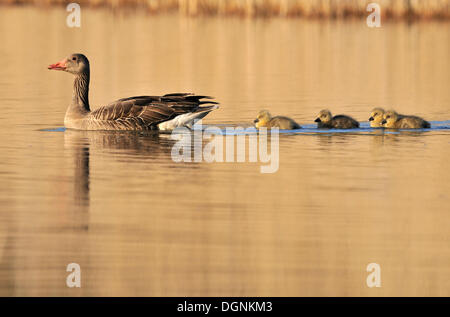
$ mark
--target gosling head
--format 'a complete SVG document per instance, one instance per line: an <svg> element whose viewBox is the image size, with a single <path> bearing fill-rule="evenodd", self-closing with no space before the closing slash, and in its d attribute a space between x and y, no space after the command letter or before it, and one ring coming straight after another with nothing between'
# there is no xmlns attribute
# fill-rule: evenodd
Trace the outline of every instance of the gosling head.
<svg viewBox="0 0 450 317"><path fill-rule="evenodd" d="M58 70L65 71L72 74L77 75L89 73L89 62L87 58L82 54L71 54L71 55L56 63L48 66L48 70Z"/></svg>
<svg viewBox="0 0 450 317"><path fill-rule="evenodd" d="M369 120L370 122L370 126L373 127L382 127L383 116L385 111L383 110L385 109L379 108L377 107L372 110Z"/></svg>
<svg viewBox="0 0 450 317"><path fill-rule="evenodd" d="M383 116L383 121L381 122L383 126L384 127L388 128L392 128L395 126L395 122L397 121L399 116L398 115L395 111L391 110L387 111L386 111Z"/></svg>
<svg viewBox="0 0 450 317"><path fill-rule="evenodd" d="M265 110L263 110L259 112L256 119L254 121L256 129L257 128L266 126L271 119L271 115L269 111Z"/></svg>
<svg viewBox="0 0 450 317"><path fill-rule="evenodd" d="M332 115L330 111L325 109L320 111L317 117L314 121L316 122L320 122L325 123L330 122L332 118Z"/></svg>

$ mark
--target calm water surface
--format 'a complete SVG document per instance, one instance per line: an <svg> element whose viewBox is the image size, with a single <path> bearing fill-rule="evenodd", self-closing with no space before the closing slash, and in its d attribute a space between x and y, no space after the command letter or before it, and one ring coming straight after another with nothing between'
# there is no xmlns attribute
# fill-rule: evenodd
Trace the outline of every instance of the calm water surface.
<svg viewBox="0 0 450 317"><path fill-rule="evenodd" d="M62 131L41 131L63 126L64 113L71 97L72 75L47 71L46 66L73 52L83 52L91 59L91 104L93 109L118 98L135 95L186 91L216 96L222 107L207 117L204 124L249 124L261 108L292 117L305 126L312 123L319 109L327 107L336 113L347 113L364 122L373 106L395 107L399 112L420 115L433 122L450 120L450 25L444 23L386 24L380 29L369 29L362 20L344 23L294 20L258 20L203 18L191 19L176 16L114 15L106 11L83 10L81 29L65 27L65 9L0 8L0 134L0 295L9 296L101 296L120 295L145 296L264 296L354 295L371 296L450 295L450 231L449 186L450 122L427 132L384 133L377 131L346 133L308 133L280 136L280 167L275 174L260 174L260 163L174 163L170 154L174 141L167 135L141 135L121 133ZM77 262L82 268L82 288L66 288L66 264ZM382 288L366 287L366 266L373 262L381 265Z"/></svg>

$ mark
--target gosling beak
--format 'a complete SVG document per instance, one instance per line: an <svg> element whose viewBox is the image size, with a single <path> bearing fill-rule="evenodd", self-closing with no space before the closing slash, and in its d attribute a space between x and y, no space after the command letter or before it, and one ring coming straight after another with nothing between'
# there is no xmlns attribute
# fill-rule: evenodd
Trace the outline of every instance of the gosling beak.
<svg viewBox="0 0 450 317"><path fill-rule="evenodd" d="M371 117L370 116L369 121L373 121L374 119L375 118Z"/></svg>
<svg viewBox="0 0 450 317"><path fill-rule="evenodd" d="M49 65L48 68L50 70L65 70L67 68L66 63L67 63L67 59L63 59L63 60L54 64Z"/></svg>
<svg viewBox="0 0 450 317"><path fill-rule="evenodd" d="M259 119L256 119L252 122L257 123L259 122Z"/></svg>
<svg viewBox="0 0 450 317"><path fill-rule="evenodd" d="M313 121L316 122L321 122L321 119L319 118L317 118Z"/></svg>
<svg viewBox="0 0 450 317"><path fill-rule="evenodd" d="M384 120L380 123L382 124L386 124L387 122L388 121Z"/></svg>

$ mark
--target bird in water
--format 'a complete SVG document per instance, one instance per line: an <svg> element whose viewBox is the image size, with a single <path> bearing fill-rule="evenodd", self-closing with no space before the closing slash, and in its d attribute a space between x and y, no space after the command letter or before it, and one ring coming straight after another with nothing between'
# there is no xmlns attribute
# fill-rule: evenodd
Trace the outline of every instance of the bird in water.
<svg viewBox="0 0 450 317"><path fill-rule="evenodd" d="M430 123L423 119L419 117L415 116L404 115L400 115L396 112L392 110L386 111L383 116L383 120L382 123L383 127L387 128L396 129L412 129L429 128L431 127Z"/></svg>
<svg viewBox="0 0 450 317"><path fill-rule="evenodd" d="M348 116L344 115L337 115L333 117L329 110L321 110L315 120L317 123L317 127L320 128L346 129L357 128L359 127L359 123L354 119Z"/></svg>
<svg viewBox="0 0 450 317"><path fill-rule="evenodd" d="M64 71L73 74L75 78L73 88L72 100L65 114L64 124L66 128L82 130L132 130L139 131L152 130L169 131L179 127L192 127L195 121L201 119L218 107L217 102L211 101L211 97L196 95L188 93L174 93L161 96L139 96L120 99L109 104L91 111L89 101L90 63L84 54L73 54L57 63L49 65L47 69Z"/></svg>
<svg viewBox="0 0 450 317"><path fill-rule="evenodd" d="M369 118L370 126L374 128L381 127L383 126L381 122L383 121L383 117L384 113L385 112L383 108L375 107L377 108L372 109L372 111Z"/></svg>
<svg viewBox="0 0 450 317"><path fill-rule="evenodd" d="M292 119L284 116L278 116L272 117L269 111L265 110L261 110L258 114L254 122L256 128L265 127L269 128L276 127L280 129L284 129L288 130L299 129L302 127Z"/></svg>

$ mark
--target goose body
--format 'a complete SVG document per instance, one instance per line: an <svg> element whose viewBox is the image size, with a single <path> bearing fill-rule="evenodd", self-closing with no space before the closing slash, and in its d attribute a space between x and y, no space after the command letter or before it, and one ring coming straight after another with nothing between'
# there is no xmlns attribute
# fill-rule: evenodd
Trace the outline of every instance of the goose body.
<svg viewBox="0 0 450 317"><path fill-rule="evenodd" d="M347 129L358 128L359 124L356 120L348 116L344 115L337 115L333 117L329 110L321 110L318 115L318 116L315 120L317 123L317 127L320 128Z"/></svg>
<svg viewBox="0 0 450 317"><path fill-rule="evenodd" d="M72 101L66 112L64 122L66 128L82 130L132 130L136 131L155 130L162 130L169 131L182 126L191 127L195 120L201 119L219 106L207 96L202 96L186 93L176 93L159 96L139 96L120 99L109 104L91 111L88 98L90 75L90 68L88 59L83 54L73 54L57 63L50 65L48 69L65 71L75 75Z"/></svg>
<svg viewBox="0 0 450 317"><path fill-rule="evenodd" d="M384 113L383 119L382 123L384 128L399 129L411 129L430 128L431 126L429 122L421 118L416 116L402 115L397 114L396 112L391 110Z"/></svg>
<svg viewBox="0 0 450 317"><path fill-rule="evenodd" d="M254 121L255 125L256 128L265 127L270 128L274 127L278 127L280 129L290 130L299 129L302 127L292 119L288 117L282 116L278 116L272 117L270 113L266 110L261 110L263 111L260 111L257 117Z"/></svg>

